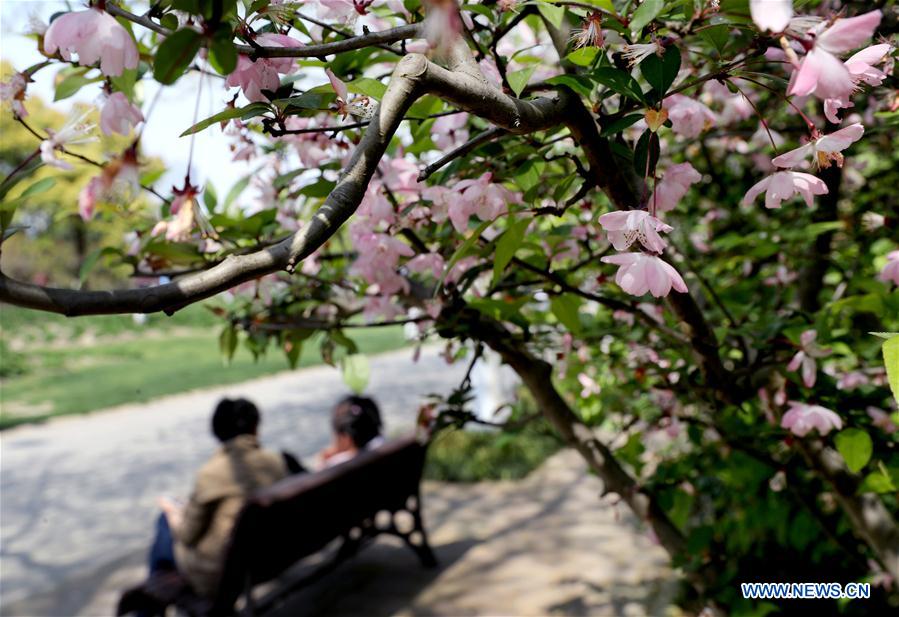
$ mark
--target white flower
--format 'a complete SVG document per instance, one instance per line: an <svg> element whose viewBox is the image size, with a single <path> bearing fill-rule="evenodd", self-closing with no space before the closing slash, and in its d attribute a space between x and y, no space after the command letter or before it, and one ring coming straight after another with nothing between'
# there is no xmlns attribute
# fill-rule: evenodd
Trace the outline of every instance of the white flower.
<svg viewBox="0 0 899 617"><path fill-rule="evenodd" d="M67 146L87 143L96 141L97 137L88 135L96 126L85 121L90 111L88 110L77 116L75 115L70 116L63 128L57 132L47 129L48 138L41 142L40 148L42 161L46 164L66 170L72 169L71 165L57 157L58 152Z"/></svg>

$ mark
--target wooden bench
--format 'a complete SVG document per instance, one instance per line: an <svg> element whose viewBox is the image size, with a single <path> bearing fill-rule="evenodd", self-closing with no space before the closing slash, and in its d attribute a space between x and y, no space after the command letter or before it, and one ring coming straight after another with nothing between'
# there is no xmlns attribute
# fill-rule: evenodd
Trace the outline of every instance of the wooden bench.
<svg viewBox="0 0 899 617"><path fill-rule="evenodd" d="M389 442L370 452L364 452L347 462L319 472L293 476L255 494L247 501L234 527L218 592L214 598L202 598L193 593L185 579L176 572L159 573L124 593L119 602L117 616L137 611L146 614L164 614L167 607L173 605L190 615L231 615L240 596L245 597L241 613L253 615L265 612L292 591L317 579L357 552L363 545L382 532L399 536L417 555L425 568L437 565L422 523L419 487L427 448L411 436ZM260 600L252 596L253 586L271 581L302 559L319 552L334 540L341 538L342 542L335 556L311 574L289 584L276 585L276 590Z"/></svg>

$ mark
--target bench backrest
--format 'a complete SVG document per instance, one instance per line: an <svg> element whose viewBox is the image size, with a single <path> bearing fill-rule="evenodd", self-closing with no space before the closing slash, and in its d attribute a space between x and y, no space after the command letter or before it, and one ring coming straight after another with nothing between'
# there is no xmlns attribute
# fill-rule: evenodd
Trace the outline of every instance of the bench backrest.
<svg viewBox="0 0 899 617"><path fill-rule="evenodd" d="M290 477L255 494L248 501L235 524L216 603L220 608L231 607L243 589L249 573L254 585L272 579L301 559L319 551L332 541L382 510L394 511L404 509L410 495L417 497L427 448L411 436L388 442L374 450L361 453L349 461L319 472Z"/></svg>

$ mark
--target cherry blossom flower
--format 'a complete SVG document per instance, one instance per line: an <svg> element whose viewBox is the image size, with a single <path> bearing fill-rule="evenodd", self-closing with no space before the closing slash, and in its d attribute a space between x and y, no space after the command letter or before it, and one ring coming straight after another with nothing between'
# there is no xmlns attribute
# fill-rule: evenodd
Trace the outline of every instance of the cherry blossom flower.
<svg viewBox="0 0 899 617"><path fill-rule="evenodd" d="M463 180L458 182L451 188L439 186L427 187L421 195L434 203L432 220L439 222L448 218L459 233L463 233L467 228L471 216L476 215L483 221L492 220L507 211L507 203L520 199L520 195L507 189L500 184L491 183L492 174L488 172L476 180Z"/></svg>
<svg viewBox="0 0 899 617"><path fill-rule="evenodd" d="M834 163L841 168L844 160L840 152L862 137L865 128L859 123L855 123L829 134L818 137L800 147L772 159L772 163L778 167L786 168L797 166L806 160L810 155L818 167L825 168Z"/></svg>
<svg viewBox="0 0 899 617"><path fill-rule="evenodd" d="M813 204L814 195L828 194L828 190L824 181L817 177L806 173L787 171L778 171L755 184L745 195L742 201L743 205L749 205L763 192L765 192L765 207L771 209L780 208L783 201L788 200L799 194L810 208Z"/></svg>
<svg viewBox="0 0 899 617"><path fill-rule="evenodd" d="M372 181L369 185L357 211L358 216L367 218L373 226L383 221L386 225L392 225L396 220L394 208L384 193L382 185L378 182Z"/></svg>
<svg viewBox="0 0 899 617"><path fill-rule="evenodd" d="M423 3L426 8L426 16L424 22L424 37L438 56L445 56L462 31L462 20L455 0L424 0Z"/></svg>
<svg viewBox="0 0 899 617"><path fill-rule="evenodd" d="M99 175L92 178L79 193L78 203L79 213L83 220L90 220L93 216L97 203L101 201L110 201L118 199L125 201L136 195L140 187L139 170L136 151L136 147L132 146L125 151L121 157L105 165Z"/></svg>
<svg viewBox="0 0 899 617"><path fill-rule="evenodd" d="M650 291L654 297L668 296L672 288L679 292L686 292L687 288L682 278L675 268L657 256L644 253L623 253L616 255L601 257L602 262L615 264L619 266L615 279L617 284L626 292L636 296L641 296Z"/></svg>
<svg viewBox="0 0 899 617"><path fill-rule="evenodd" d="M828 349L823 349L816 344L817 333L815 329L811 329L803 332L800 337L800 349L794 356L786 367L788 371L797 371L801 368L803 383L810 388L814 386L816 382L817 372L817 366L816 359L828 356L832 352Z"/></svg>
<svg viewBox="0 0 899 617"><path fill-rule="evenodd" d="M850 18L838 18L830 25L823 23L809 33L813 39L813 47L801 61L797 70L794 74L788 91L789 95L805 96L812 94L822 99L847 97L856 85L850 72L837 56L861 45L872 36L882 17L881 11L877 10Z"/></svg>
<svg viewBox="0 0 899 617"><path fill-rule="evenodd" d="M518 4L518 0L498 0L497 5L503 12L513 11L517 8Z"/></svg>
<svg viewBox="0 0 899 617"><path fill-rule="evenodd" d="M262 91L276 91L280 86L279 74L288 74L294 71L296 63L294 58L262 58L254 61L245 55L240 55L235 69L227 78L226 85L230 87L240 87L247 99L251 102L265 102L269 100ZM302 46L300 42L286 35L270 33L264 33L256 37L256 42L262 46L285 47L293 48Z"/></svg>
<svg viewBox="0 0 899 617"><path fill-rule="evenodd" d="M378 293L390 295L402 291L408 291L409 286L408 281L396 272L401 256L412 257L414 253L410 246L387 234L373 232L366 225L358 223L351 227L351 238L354 246L359 254L350 269L351 274L360 276L373 286L377 286Z"/></svg>
<svg viewBox="0 0 899 617"><path fill-rule="evenodd" d="M849 391L870 383L870 378L865 373L858 371L850 371L839 375L836 385L838 389Z"/></svg>
<svg viewBox="0 0 899 617"><path fill-rule="evenodd" d="M815 428L822 436L827 434L833 429L841 430L842 426L842 419L833 411L818 405L811 405L795 401L788 401L789 409L784 415L781 422L781 427L789 430L798 437L803 437Z"/></svg>
<svg viewBox="0 0 899 617"><path fill-rule="evenodd" d="M647 44L638 44L624 45L622 53L623 57L627 59L630 66L636 66L647 57L653 54L661 54L663 50L662 46L656 42L652 42Z"/></svg>
<svg viewBox="0 0 899 617"><path fill-rule="evenodd" d="M768 31L776 33L783 32L789 24L793 13L792 0L750 0L749 6L752 19L761 31Z"/></svg>
<svg viewBox="0 0 899 617"><path fill-rule="evenodd" d="M582 387L580 395L581 398L586 398L591 396L601 394L601 387L595 380L595 379L586 373L582 372L577 375L578 381Z"/></svg>
<svg viewBox="0 0 899 617"><path fill-rule="evenodd" d="M601 28L602 22L601 14L597 11L590 11L580 29L572 31L571 39L574 49L590 46L603 48L604 42L603 32Z"/></svg>
<svg viewBox="0 0 899 617"><path fill-rule="evenodd" d="M852 56L844 63L856 87L861 83L876 87L881 84L887 75L873 66L884 60L892 47L888 44L880 44L865 48ZM838 124L839 120L837 113L840 109L852 107L853 105L850 99L851 92L840 97L824 99L824 106L825 115L830 122Z"/></svg>
<svg viewBox="0 0 899 617"><path fill-rule="evenodd" d="M644 210L631 210L629 211L617 211L604 214L599 217L599 223L607 233L609 240L617 251L623 251L627 249L637 240L647 249L661 254L667 245L658 232L668 233L674 229Z"/></svg>
<svg viewBox="0 0 899 617"><path fill-rule="evenodd" d="M333 73L330 68L326 68L325 70L332 88L337 96L337 113L344 117L348 114L360 119L370 119L374 114L375 104L366 96L356 96L351 103L349 99L349 93L346 84Z"/></svg>
<svg viewBox="0 0 899 617"><path fill-rule="evenodd" d="M892 434L899 430L899 426L892 421L890 414L879 408L871 406L867 406L866 412L872 420L872 424L876 426L888 434Z"/></svg>
<svg viewBox="0 0 899 617"><path fill-rule="evenodd" d="M881 271L879 277L881 280L888 283L891 282L895 285L899 286L899 250L895 250L887 254L887 262Z"/></svg>
<svg viewBox="0 0 899 617"><path fill-rule="evenodd" d="M469 117L468 113L459 113L440 117L436 119L432 127L431 132L432 139L437 148L444 150L449 150L467 141L469 136L467 125Z"/></svg>
<svg viewBox="0 0 899 617"><path fill-rule="evenodd" d="M26 89L30 78L22 73L16 73L11 76L9 80L0 84L0 100L9 102L13 112L18 118L25 118L28 114L23 104L26 94Z"/></svg>
<svg viewBox="0 0 899 617"><path fill-rule="evenodd" d="M199 190L187 183L183 189L174 189L175 196L170 206L170 213L176 216L172 222L163 221L154 228L151 234L155 235L164 231L166 240L180 242L188 241L195 227L199 228L202 237L217 238L217 234L203 212L199 203L196 198Z"/></svg>
<svg viewBox="0 0 899 617"><path fill-rule="evenodd" d="M58 132L47 128L48 138L40 143L41 158L44 163L61 169L68 170L73 169L72 165L58 158L58 153L67 146L88 143L98 140L95 136L88 135L96 126L85 121L90 112L89 110L77 115L72 115Z"/></svg>
<svg viewBox="0 0 899 617"><path fill-rule="evenodd" d="M128 31L106 12L97 8L66 13L53 20L43 38L44 50L50 56L58 51L65 60L71 61L73 52L78 55L78 64L90 67L99 61L101 73L108 76L120 76L124 69L134 69L138 67L139 55L136 45Z"/></svg>
<svg viewBox="0 0 899 617"><path fill-rule="evenodd" d="M690 186L701 180L702 176L689 162L669 166L663 176L656 184L654 191L649 203L653 205L657 212L666 212L674 209L689 190Z"/></svg>
<svg viewBox="0 0 899 617"><path fill-rule="evenodd" d="M695 138L704 130L713 125L716 119L715 115L707 106L695 99L679 94L674 94L664 99L663 106L668 113L674 132L688 138Z"/></svg>
<svg viewBox="0 0 899 617"><path fill-rule="evenodd" d="M104 134L110 135L114 132L127 135L131 128L145 120L139 108L132 104L122 92L114 92L108 98L101 112L100 119L100 127Z"/></svg>
<svg viewBox="0 0 899 617"><path fill-rule="evenodd" d="M430 271L434 278L439 278L443 271L445 266L444 258L438 253L424 253L418 255L409 261L406 265L410 271L418 273L424 273Z"/></svg>

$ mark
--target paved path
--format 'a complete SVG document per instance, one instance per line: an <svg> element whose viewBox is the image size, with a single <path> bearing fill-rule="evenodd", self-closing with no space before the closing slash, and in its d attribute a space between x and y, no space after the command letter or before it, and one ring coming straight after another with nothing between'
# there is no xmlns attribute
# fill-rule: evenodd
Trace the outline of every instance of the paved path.
<svg viewBox="0 0 899 617"><path fill-rule="evenodd" d="M149 541L149 533L156 514L156 497L161 494L184 494L189 490L193 473L216 447L207 427L211 411L220 397L242 395L258 403L263 413L261 440L270 447L290 450L304 458L325 446L329 438L328 412L335 401L346 392L338 371L330 367L319 367L257 379L246 383L162 398L146 404L125 406L80 417L61 418L43 425L21 427L0 433L0 593L2 614L14 614L23 599L41 597L83 596L86 590L78 581L107 570L116 570L120 561L138 562ZM369 391L381 404L388 433L411 428L420 399L431 392L445 393L461 379L465 366L447 366L434 347L425 349L418 363L412 362L410 349L371 358L372 379ZM70 615L69 609L43 601L37 614Z"/></svg>
<svg viewBox="0 0 899 617"><path fill-rule="evenodd" d="M583 462L575 452L564 450L523 481L454 485L426 481L423 488L424 517L440 565L434 569L422 569L413 554L399 542L385 536L312 586L289 597L270 617L426 617L513 615L519 617L559 615L586 617L632 616L677 617L683 614L671 603L677 592L676 578L669 569L665 552L651 541L626 509L599 501L600 484L597 478L587 473ZM53 614L103 616L112 614L120 591L145 577L142 551L128 555L103 570L85 573L52 593L19 604L10 612L23 615ZM309 572L315 564L304 564L291 574L297 577Z"/></svg>

